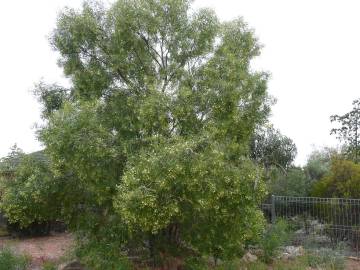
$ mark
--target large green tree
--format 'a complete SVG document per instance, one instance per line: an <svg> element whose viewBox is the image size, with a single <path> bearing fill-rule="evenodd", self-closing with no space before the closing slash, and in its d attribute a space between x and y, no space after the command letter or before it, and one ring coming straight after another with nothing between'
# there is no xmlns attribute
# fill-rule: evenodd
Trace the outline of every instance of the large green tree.
<svg viewBox="0 0 360 270"><path fill-rule="evenodd" d="M66 9L60 15L51 39L52 46L60 53L60 65L71 82L71 87L67 89L54 85L40 84L36 91L44 107L43 114L46 124L38 133L52 162L55 179L66 179L61 186L65 199L59 200L64 218L85 239L96 241L111 249L106 256L120 250L129 250L131 246L145 245L153 256L187 250L194 254L211 255L215 257L230 257L239 254L244 245L261 231L263 219L257 207L265 193L261 170L248 158L250 140L255 128L264 122L269 112L267 89L268 74L250 69L251 60L260 53L260 47L253 33L241 19L220 23L213 11L208 9L192 10L189 0L141 0L133 1L119 0L108 9L97 3L86 2L81 10Z"/></svg>

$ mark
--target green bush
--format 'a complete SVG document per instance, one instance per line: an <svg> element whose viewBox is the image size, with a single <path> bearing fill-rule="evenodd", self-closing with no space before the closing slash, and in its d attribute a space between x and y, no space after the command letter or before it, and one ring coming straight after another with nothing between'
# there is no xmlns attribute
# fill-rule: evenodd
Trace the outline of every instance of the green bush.
<svg viewBox="0 0 360 270"><path fill-rule="evenodd" d="M268 183L269 192L272 194L282 196L308 196L311 189L312 184L308 178L305 172L302 168L296 167L292 167L287 170L286 174L282 171L274 168L271 172L271 179Z"/></svg>
<svg viewBox="0 0 360 270"><path fill-rule="evenodd" d="M188 142L178 141L171 145L161 146L148 153L144 153L133 160L129 160L129 168L123 178L123 183L120 187L114 201L115 210L120 214L133 231L139 228L145 232L153 235L155 248L170 254L175 248L175 252L186 252L186 247L191 247L203 255L207 255L217 258L224 259L233 258L239 256L246 241L253 239L263 231L264 220L262 214L258 209L257 204L261 199L264 192L264 187L260 180L254 188L254 184L258 176L254 164L248 160L243 160L241 164L234 165L226 159L222 153L203 142Z"/></svg>
<svg viewBox="0 0 360 270"><path fill-rule="evenodd" d="M315 184L312 191L312 195L316 197L348 198L360 198L360 164L357 164L352 161L334 158L331 163L331 167L329 173L325 175L322 179Z"/></svg>
<svg viewBox="0 0 360 270"><path fill-rule="evenodd" d="M24 256L18 255L17 255L9 249L4 249L0 250L0 270L23 270L27 269L29 262L28 258Z"/></svg>
<svg viewBox="0 0 360 270"><path fill-rule="evenodd" d="M128 260L121 251L120 248L121 248L116 241L111 242L107 239L81 239L83 240L78 239L75 254L80 260L82 263L91 269L112 270L114 269L119 270L129 270L133 268Z"/></svg>
<svg viewBox="0 0 360 270"><path fill-rule="evenodd" d="M42 265L42 270L56 270L58 269L55 263L51 262L45 262L43 266Z"/></svg>
<svg viewBox="0 0 360 270"><path fill-rule="evenodd" d="M263 252L262 254L262 258L261 258L264 262L268 263L275 259L278 253L279 248L283 245L289 240L290 236L289 224L284 220L278 220L274 225L270 225L266 231L265 232L260 242L260 246Z"/></svg>
<svg viewBox="0 0 360 270"><path fill-rule="evenodd" d="M10 232L14 232L24 235L45 235L49 233L50 229L50 221L56 219L59 214L59 206L56 202L55 192L54 188L59 187L53 183L53 175L50 170L49 165L46 161L37 159L30 155L21 157L18 164L14 170L13 178L2 177L0 183L1 196L0 201L0 208L2 212L6 217L8 222L10 223L8 227Z"/></svg>

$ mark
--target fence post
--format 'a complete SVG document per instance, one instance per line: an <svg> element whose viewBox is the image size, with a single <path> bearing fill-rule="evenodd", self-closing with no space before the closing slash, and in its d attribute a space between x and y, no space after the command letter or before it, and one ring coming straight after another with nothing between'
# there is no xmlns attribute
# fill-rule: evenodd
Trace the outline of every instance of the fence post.
<svg viewBox="0 0 360 270"><path fill-rule="evenodd" d="M275 205L275 197L273 194L271 197L271 220L272 224L275 224L276 220Z"/></svg>

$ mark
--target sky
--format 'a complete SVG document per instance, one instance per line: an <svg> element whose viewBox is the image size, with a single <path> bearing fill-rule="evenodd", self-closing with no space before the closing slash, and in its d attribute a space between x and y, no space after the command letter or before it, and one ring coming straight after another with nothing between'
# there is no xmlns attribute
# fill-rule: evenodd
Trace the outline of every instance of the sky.
<svg viewBox="0 0 360 270"><path fill-rule="evenodd" d="M360 2L355 0L195 0L193 8L210 7L214 9L222 21L230 20L237 17L242 17L254 31L263 47L261 56L256 59L253 64L254 69L268 71L271 75L269 83L269 93L278 100L272 109L271 122L285 135L291 138L297 144L298 154L295 163L302 166L314 148L337 145L336 139L330 135L331 124L329 118L333 114L343 114L350 110L352 100L359 98L360 82L359 78L360 52L360 18L359 14ZM0 2L0 151L0 157L5 156L15 143L26 152L36 151L42 148L35 135L35 123L40 122L40 106L31 91L38 81L66 83L61 70L57 65L58 54L49 46L48 37L55 26L57 14L65 6L79 8L83 2L79 0L13 0Z"/></svg>

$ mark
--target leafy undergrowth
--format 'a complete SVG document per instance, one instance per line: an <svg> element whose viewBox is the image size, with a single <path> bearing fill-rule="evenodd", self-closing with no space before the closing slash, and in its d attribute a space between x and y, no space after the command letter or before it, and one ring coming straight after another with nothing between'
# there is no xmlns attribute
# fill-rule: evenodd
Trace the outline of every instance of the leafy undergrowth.
<svg viewBox="0 0 360 270"><path fill-rule="evenodd" d="M4 248L0 250L0 270L24 270L28 269L30 262L29 258L23 255L18 255L16 254L11 250L7 248Z"/></svg>

